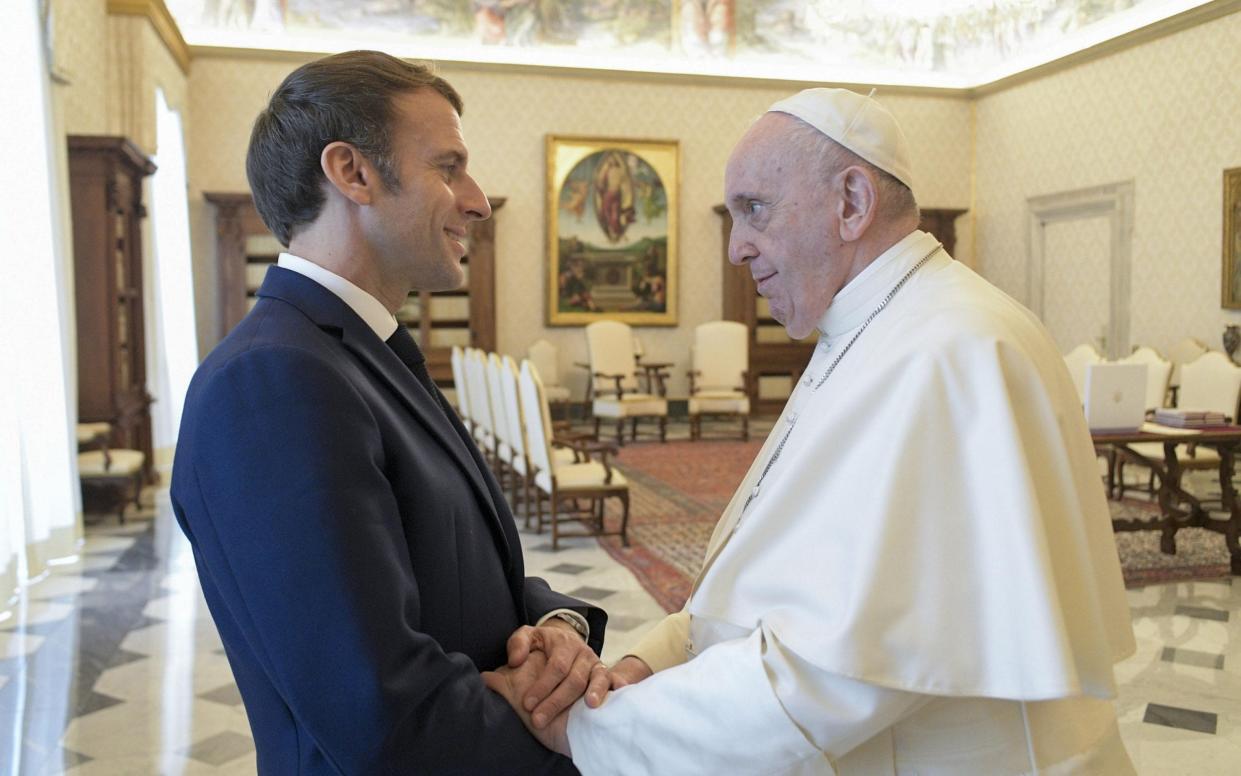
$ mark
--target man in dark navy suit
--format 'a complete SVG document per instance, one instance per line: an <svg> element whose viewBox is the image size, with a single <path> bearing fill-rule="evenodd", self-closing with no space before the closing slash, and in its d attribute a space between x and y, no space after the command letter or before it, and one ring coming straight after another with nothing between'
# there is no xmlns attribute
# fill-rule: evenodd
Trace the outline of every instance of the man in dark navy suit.
<svg viewBox="0 0 1241 776"><path fill-rule="evenodd" d="M258 212L287 250L266 276L255 308L201 365L188 392L172 482L173 509L193 548L202 586L244 700L255 741L260 772L273 774L506 773L574 773L571 762L540 747L505 702L485 688L479 671L531 661L543 671L526 705L547 720L588 690L595 703L608 681L598 659L606 616L601 610L551 591L543 580L526 578L513 517L476 447L429 378L421 351L393 316L411 290L444 290L460 286L467 223L490 216L488 201L468 173L457 92L427 69L375 52L351 52L308 63L286 78L254 125L246 167Z"/></svg>

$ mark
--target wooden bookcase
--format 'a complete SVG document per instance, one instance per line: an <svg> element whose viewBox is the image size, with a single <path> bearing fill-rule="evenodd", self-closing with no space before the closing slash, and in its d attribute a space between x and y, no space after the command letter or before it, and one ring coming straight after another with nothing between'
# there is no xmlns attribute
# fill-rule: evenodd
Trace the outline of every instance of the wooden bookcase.
<svg viewBox="0 0 1241 776"><path fill-rule="evenodd" d="M765 413L779 412L787 398L759 397L759 380L764 377L787 377L794 386L811 357L818 333L814 331L807 340L797 341L789 338L781 325L770 316L765 299L758 295L755 282L747 268L733 266L728 260L728 247L732 225L731 217L724 205L717 205L713 209L721 217L723 258L722 319L744 323L749 328L750 400L757 411ZM954 209L923 209L919 228L929 232L942 242L951 255L955 246L955 219L967 211Z"/></svg>
<svg viewBox="0 0 1241 776"><path fill-rule="evenodd" d="M462 262L466 273L466 284L460 289L442 292L413 292L397 314L398 321L407 327L426 355L428 368L434 380L444 388L453 387L450 356L452 345L477 347L489 351L495 350L495 217L487 220L469 222L468 255ZM255 302L255 294L269 266L275 263L283 248L262 222L248 192L206 192L203 197L215 207L218 272L219 335L222 339L245 315ZM505 197L488 198L494 213L504 205Z"/></svg>
<svg viewBox="0 0 1241 776"><path fill-rule="evenodd" d="M145 455L144 475L147 482L155 482L149 406L153 400L147 390L143 298L142 220L147 216L143 201L143 179L155 172L155 165L128 140L122 137L70 135L67 139L74 260L79 422L108 422L114 427L110 446L143 451Z"/></svg>

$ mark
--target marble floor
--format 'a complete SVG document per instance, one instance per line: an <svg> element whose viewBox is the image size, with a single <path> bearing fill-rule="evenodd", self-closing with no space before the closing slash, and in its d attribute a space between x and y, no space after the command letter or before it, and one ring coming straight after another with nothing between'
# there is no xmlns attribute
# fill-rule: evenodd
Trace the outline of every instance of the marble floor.
<svg viewBox="0 0 1241 776"><path fill-rule="evenodd" d="M255 756L242 703L199 589L189 547L173 520L166 490L147 493L148 507L122 527L112 519L90 527L80 555L29 587L16 606L0 615L0 772L19 776L50 774L246 774L255 772ZM1139 652L1116 668L1121 690L1117 705L1124 740L1141 774L1241 774L1241 586L1225 580L1148 586L1128 593ZM628 571L616 564L592 539L576 539L554 554L545 536L522 535L529 573L546 577L555 588L602 605L611 613L604 659L615 660L663 613Z"/></svg>

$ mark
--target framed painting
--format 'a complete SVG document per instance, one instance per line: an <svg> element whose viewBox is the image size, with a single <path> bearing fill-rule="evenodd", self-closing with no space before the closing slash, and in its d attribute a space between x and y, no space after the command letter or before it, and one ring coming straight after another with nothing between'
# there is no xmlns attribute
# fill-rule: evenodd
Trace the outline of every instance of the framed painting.
<svg viewBox="0 0 1241 776"><path fill-rule="evenodd" d="M679 143L675 141L625 140L547 135L548 285L548 325L582 325L598 320L616 320L640 327L677 324L678 256Z"/></svg>
<svg viewBox="0 0 1241 776"><path fill-rule="evenodd" d="M1223 203L1222 272L1222 307L1227 309L1241 310L1241 168L1224 170Z"/></svg>

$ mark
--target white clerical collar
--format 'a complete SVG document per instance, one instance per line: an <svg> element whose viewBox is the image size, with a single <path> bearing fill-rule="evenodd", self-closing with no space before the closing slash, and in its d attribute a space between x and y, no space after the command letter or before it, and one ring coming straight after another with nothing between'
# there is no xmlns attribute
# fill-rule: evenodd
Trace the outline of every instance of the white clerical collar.
<svg viewBox="0 0 1241 776"><path fill-rule="evenodd" d="M346 279L310 261L283 251L278 258L278 266L300 274L316 282L337 296L356 313L381 340L386 340L396 331L398 324L395 318L378 299Z"/></svg>
<svg viewBox="0 0 1241 776"><path fill-rule="evenodd" d="M830 339L859 326L904 274L936 246L937 241L935 237L921 230L915 230L884 252L836 294L817 327L825 337Z"/></svg>

